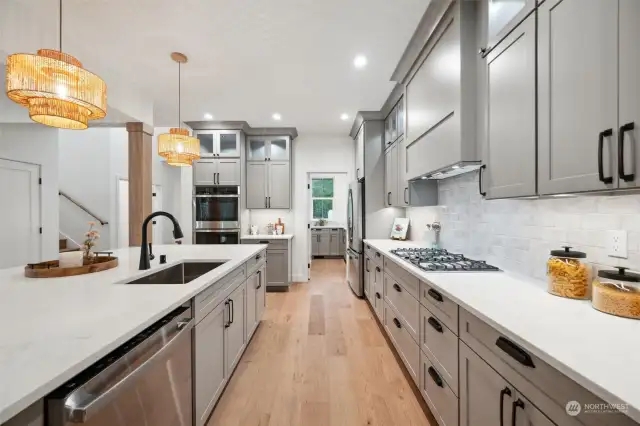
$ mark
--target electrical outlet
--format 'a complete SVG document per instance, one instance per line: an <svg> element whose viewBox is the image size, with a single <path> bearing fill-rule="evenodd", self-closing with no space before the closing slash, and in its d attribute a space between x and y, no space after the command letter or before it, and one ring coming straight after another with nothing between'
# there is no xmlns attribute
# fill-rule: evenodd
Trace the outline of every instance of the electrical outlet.
<svg viewBox="0 0 640 426"><path fill-rule="evenodd" d="M608 256L612 257L621 258L628 258L627 249L627 231L621 230L617 230L615 231L608 231Z"/></svg>

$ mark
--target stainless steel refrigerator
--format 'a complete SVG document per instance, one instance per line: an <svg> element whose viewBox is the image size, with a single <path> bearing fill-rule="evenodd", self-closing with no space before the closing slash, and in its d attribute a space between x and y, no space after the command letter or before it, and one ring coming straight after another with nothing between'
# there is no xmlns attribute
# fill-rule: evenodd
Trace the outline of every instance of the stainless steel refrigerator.
<svg viewBox="0 0 640 426"><path fill-rule="evenodd" d="M364 293L363 289L364 285L363 278L363 244L365 224L364 221L364 184L365 186L364 178L353 182L349 185L347 207L347 226L348 238L346 279L353 292L359 297L363 297Z"/></svg>

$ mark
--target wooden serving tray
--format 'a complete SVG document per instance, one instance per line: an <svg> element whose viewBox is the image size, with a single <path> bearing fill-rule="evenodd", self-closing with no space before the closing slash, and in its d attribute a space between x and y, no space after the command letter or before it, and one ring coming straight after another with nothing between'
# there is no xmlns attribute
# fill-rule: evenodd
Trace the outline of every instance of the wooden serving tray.
<svg viewBox="0 0 640 426"><path fill-rule="evenodd" d="M29 278L52 278L67 277L88 274L103 271L114 268L118 266L118 258L111 256L95 256L89 264L84 258L84 265L79 267L60 268L58 260L43 262L35 264L30 264L25 267L25 276Z"/></svg>

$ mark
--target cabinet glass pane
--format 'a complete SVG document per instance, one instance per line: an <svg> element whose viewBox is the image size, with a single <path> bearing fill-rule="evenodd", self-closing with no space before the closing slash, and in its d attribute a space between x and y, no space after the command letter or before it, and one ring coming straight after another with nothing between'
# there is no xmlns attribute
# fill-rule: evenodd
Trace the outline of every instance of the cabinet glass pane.
<svg viewBox="0 0 640 426"><path fill-rule="evenodd" d="M209 156L213 155L214 151L214 134L198 134L197 137L200 142L200 152L201 156Z"/></svg>
<svg viewBox="0 0 640 426"><path fill-rule="evenodd" d="M257 161L266 159L266 139L249 139L249 147L248 160L253 161Z"/></svg>
<svg viewBox="0 0 640 426"><path fill-rule="evenodd" d="M329 199L313 199L313 219L329 219L329 212L333 210L333 200Z"/></svg>
<svg viewBox="0 0 640 426"><path fill-rule="evenodd" d="M287 139L273 139L270 143L270 151L269 158L272 160L289 160L288 152Z"/></svg>
<svg viewBox="0 0 640 426"><path fill-rule="evenodd" d="M219 154L225 156L239 155L237 147L237 134L220 134L219 139L219 146L220 150Z"/></svg>
<svg viewBox="0 0 640 426"><path fill-rule="evenodd" d="M489 0L488 9L488 40L493 40L526 5L527 1L525 0Z"/></svg>

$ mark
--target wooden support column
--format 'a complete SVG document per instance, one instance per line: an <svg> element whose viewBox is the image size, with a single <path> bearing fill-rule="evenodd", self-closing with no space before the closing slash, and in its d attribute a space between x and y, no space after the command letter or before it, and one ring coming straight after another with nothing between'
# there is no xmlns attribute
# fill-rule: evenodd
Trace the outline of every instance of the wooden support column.
<svg viewBox="0 0 640 426"><path fill-rule="evenodd" d="M139 122L130 122L125 125L128 132L128 169L129 191L129 246L141 246L142 234L142 223L147 216L152 213L152 140L153 130ZM152 242L152 233L151 224L148 225L147 233L149 242Z"/></svg>

